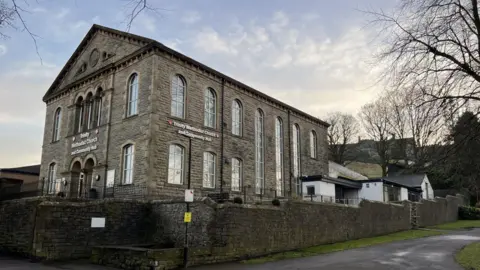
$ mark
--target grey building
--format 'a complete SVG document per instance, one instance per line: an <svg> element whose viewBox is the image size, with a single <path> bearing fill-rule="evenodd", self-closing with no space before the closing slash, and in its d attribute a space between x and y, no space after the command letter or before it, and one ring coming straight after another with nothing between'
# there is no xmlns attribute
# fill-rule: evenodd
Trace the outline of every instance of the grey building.
<svg viewBox="0 0 480 270"><path fill-rule="evenodd" d="M189 179L196 196L204 196L213 193L223 192L235 195L244 193L282 197L302 191L297 188L300 175L328 175L327 123L262 93L153 40L97 25L93 25L42 99L47 105L40 176L44 193L77 197L96 192L99 197L105 195L122 196L133 195L163 197L183 196Z"/></svg>

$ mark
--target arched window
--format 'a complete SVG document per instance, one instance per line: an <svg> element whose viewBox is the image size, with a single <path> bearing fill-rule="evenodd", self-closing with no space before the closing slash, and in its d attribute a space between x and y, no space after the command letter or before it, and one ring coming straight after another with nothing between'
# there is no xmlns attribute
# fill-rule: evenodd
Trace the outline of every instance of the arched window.
<svg viewBox="0 0 480 270"><path fill-rule="evenodd" d="M53 134L53 136L52 141L54 142L59 140L60 138L61 119L61 108L58 108L55 112L54 117Z"/></svg>
<svg viewBox="0 0 480 270"><path fill-rule="evenodd" d="M86 107L86 111L87 129L89 129L93 128L94 120L94 105L93 94L91 93L89 93L86 98L85 102Z"/></svg>
<svg viewBox="0 0 480 270"><path fill-rule="evenodd" d="M293 174L295 178L296 190L299 195L301 194L300 170L301 166L300 161L301 161L300 152L300 129L298 125L294 123L293 128L292 140L293 148L292 146L293 154Z"/></svg>
<svg viewBox="0 0 480 270"><path fill-rule="evenodd" d="M204 95L204 125L208 127L215 128L216 128L216 95L214 90L210 88L209 88L205 90Z"/></svg>
<svg viewBox="0 0 480 270"><path fill-rule="evenodd" d="M123 156L122 177L122 183L125 184L132 184L133 182L133 172L134 152L134 146L131 144L129 144L123 147Z"/></svg>
<svg viewBox="0 0 480 270"><path fill-rule="evenodd" d="M232 134L234 135L241 136L242 134L242 115L243 115L241 102L239 100L235 99L232 103Z"/></svg>
<svg viewBox="0 0 480 270"><path fill-rule="evenodd" d="M283 140L284 142L283 133L283 123L281 118L277 116L275 123L275 149L276 171L276 188L277 196L283 196L283 162L284 164L283 157Z"/></svg>
<svg viewBox="0 0 480 270"><path fill-rule="evenodd" d="M95 98L95 126L97 126L97 127L101 125L102 109L102 101L103 91L101 87L97 89L97 92Z"/></svg>
<svg viewBox="0 0 480 270"><path fill-rule="evenodd" d="M139 112L137 111L138 95L138 75L135 73L130 76L128 83L127 107L127 117L135 115Z"/></svg>
<svg viewBox="0 0 480 270"><path fill-rule="evenodd" d="M240 159L236 158L232 158L231 166L232 168L231 188L232 191L241 191L242 179L242 162Z"/></svg>
<svg viewBox="0 0 480 270"><path fill-rule="evenodd" d="M255 186L257 194L262 194L264 186L264 114L262 110L258 109L255 115Z"/></svg>
<svg viewBox="0 0 480 270"><path fill-rule="evenodd" d="M316 133L313 129L310 133L310 157L313 158L317 158L317 138Z"/></svg>
<svg viewBox="0 0 480 270"><path fill-rule="evenodd" d="M204 152L203 159L203 187L210 188L215 188L216 172L216 157L214 153L208 152Z"/></svg>
<svg viewBox="0 0 480 270"><path fill-rule="evenodd" d="M48 194L52 194L55 193L56 181L56 174L57 168L55 163L51 163L49 166L48 175L48 182L47 189Z"/></svg>
<svg viewBox="0 0 480 270"><path fill-rule="evenodd" d="M80 133L81 132L83 131L84 119L84 102L82 97L80 97L77 99L76 106L76 124L77 122L76 128L76 132Z"/></svg>
<svg viewBox="0 0 480 270"><path fill-rule="evenodd" d="M173 78L171 88L172 86L171 93L171 115L177 117L181 118L185 118L185 95L186 85L185 81L181 76L177 75Z"/></svg>
<svg viewBox="0 0 480 270"><path fill-rule="evenodd" d="M184 147L181 146L176 144L173 144L169 146L168 172L168 183L177 184L183 184L184 182L184 151L185 153Z"/></svg>

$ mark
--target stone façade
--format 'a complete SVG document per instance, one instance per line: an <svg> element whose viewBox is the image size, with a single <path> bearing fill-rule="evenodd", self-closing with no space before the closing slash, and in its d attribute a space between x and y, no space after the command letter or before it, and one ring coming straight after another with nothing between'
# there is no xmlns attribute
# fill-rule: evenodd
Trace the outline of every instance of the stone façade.
<svg viewBox="0 0 480 270"><path fill-rule="evenodd" d="M57 164L57 179L63 179L68 183L72 176L71 172L73 163L79 161L84 168L88 158L94 160L93 175L99 175L99 180L94 182L93 187L102 188L105 184L108 170L115 170L114 182L117 187L121 185L122 146L131 143L135 146L133 184L148 187L140 191L159 197L183 196L186 185L167 184L168 158L169 144L176 143L185 147L185 157L189 155L189 139L178 133L181 128L170 124L171 120L216 133L219 137L211 137L211 141L192 139L192 165L188 166L188 158L185 158L184 173L185 181L191 167L191 184L196 196L202 196L213 191L230 191L231 167L229 161L234 157L243 161L243 187L254 186L255 170L254 145L254 118L256 109L262 109L265 117L265 189L275 189L275 118L282 118L284 139L283 148L283 164L284 194L289 194L290 187L294 187L291 148L292 125L299 124L301 137L301 171L303 175L328 174L327 130L328 124L246 86L152 40L100 26L94 25L43 98L47 105L40 177L47 180L49 164ZM85 132L85 139L75 132L75 100L80 96L84 97L90 92L94 92L99 86L103 89L101 120L99 126ZM176 119L170 115L170 93L172 77L178 74L186 80L186 96L185 119ZM203 126L204 91L211 87L217 95L217 128L213 129ZM215 189L202 188L203 154L206 150L216 154L216 178ZM128 78L135 72L139 77L138 115L126 117ZM242 136L231 135L231 106L234 99L240 100L243 108L243 129ZM73 154L72 144L86 139L95 139L96 150ZM61 108L60 140L52 142L55 110ZM309 149L309 132L315 130L317 137L317 157L311 159ZM90 56L94 50L99 52L100 58L95 65L90 64Z"/></svg>

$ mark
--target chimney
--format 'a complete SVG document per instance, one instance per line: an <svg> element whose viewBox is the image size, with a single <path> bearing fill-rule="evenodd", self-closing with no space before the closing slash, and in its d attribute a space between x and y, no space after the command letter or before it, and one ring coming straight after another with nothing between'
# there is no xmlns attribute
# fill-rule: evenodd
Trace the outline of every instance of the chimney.
<svg viewBox="0 0 480 270"><path fill-rule="evenodd" d="M362 142L361 141L361 136L358 136L358 143Z"/></svg>

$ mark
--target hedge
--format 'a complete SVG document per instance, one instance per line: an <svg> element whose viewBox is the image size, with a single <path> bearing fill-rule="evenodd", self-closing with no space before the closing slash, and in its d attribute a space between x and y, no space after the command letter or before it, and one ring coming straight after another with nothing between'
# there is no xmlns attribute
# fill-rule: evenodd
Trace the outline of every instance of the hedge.
<svg viewBox="0 0 480 270"><path fill-rule="evenodd" d="M464 220L480 220L480 208L470 207L466 206L463 206L459 207L459 219Z"/></svg>

